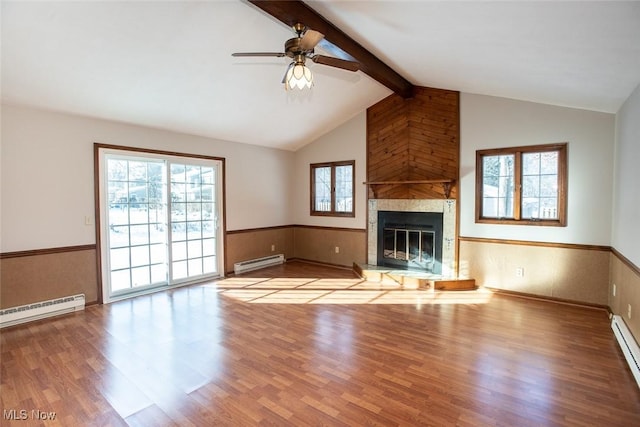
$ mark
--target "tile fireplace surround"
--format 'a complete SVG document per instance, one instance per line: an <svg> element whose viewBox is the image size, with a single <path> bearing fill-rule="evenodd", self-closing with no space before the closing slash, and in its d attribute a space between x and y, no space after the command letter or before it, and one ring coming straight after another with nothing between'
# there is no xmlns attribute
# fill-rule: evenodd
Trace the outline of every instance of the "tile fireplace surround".
<svg viewBox="0 0 640 427"><path fill-rule="evenodd" d="M442 270L441 276L446 277L451 277L455 275L455 243L456 221L456 201L452 199L436 200L431 199L427 200L395 199L370 199L368 202L368 226L367 230L368 248L367 262L371 265L376 265L377 261L377 253L378 211L419 212L434 212L443 214Z"/></svg>

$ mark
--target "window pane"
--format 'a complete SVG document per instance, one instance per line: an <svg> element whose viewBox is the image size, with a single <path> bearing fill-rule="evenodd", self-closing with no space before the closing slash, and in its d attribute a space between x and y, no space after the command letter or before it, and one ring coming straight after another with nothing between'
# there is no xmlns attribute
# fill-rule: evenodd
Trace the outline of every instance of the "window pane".
<svg viewBox="0 0 640 427"><path fill-rule="evenodd" d="M201 230L201 222L197 221L191 221L187 223L187 237L189 240L194 239L199 239L202 237Z"/></svg>
<svg viewBox="0 0 640 427"><path fill-rule="evenodd" d="M557 203L558 193L558 152L541 152L539 153L523 153L522 213L522 218L527 219L558 219Z"/></svg>
<svg viewBox="0 0 640 427"><path fill-rule="evenodd" d="M201 210L201 204L198 200L198 202L192 203L188 203L187 206L188 219L191 221L199 221L202 219Z"/></svg>
<svg viewBox="0 0 640 427"><path fill-rule="evenodd" d="M149 264L149 246L136 246L131 248L131 262L132 266L140 266Z"/></svg>
<svg viewBox="0 0 640 427"><path fill-rule="evenodd" d="M523 198L522 206L522 210L521 214L522 218L529 219L533 218L536 219L540 218L540 198Z"/></svg>
<svg viewBox="0 0 640 427"><path fill-rule="evenodd" d="M214 256L210 257L203 258L203 272L204 274L213 273L216 271L216 259Z"/></svg>
<svg viewBox="0 0 640 427"><path fill-rule="evenodd" d="M345 165L343 166L336 166L336 203L335 208L336 212L352 212L353 210L352 200L353 196L352 192L353 190L353 169L352 165Z"/></svg>
<svg viewBox="0 0 640 427"><path fill-rule="evenodd" d="M135 225L130 227L130 232L131 244L134 245L149 244L149 236L148 227L145 223L145 225Z"/></svg>
<svg viewBox="0 0 640 427"><path fill-rule="evenodd" d="M130 266L129 251L129 247L117 249L111 249L110 254L110 262L111 270L117 270L127 268Z"/></svg>
<svg viewBox="0 0 640 427"><path fill-rule="evenodd" d="M201 257L202 255L202 241L200 240L193 240L188 242L187 251L188 249L188 257L190 258Z"/></svg>
<svg viewBox="0 0 640 427"><path fill-rule="evenodd" d="M522 157L523 169L523 175L540 175L540 153L524 153Z"/></svg>
<svg viewBox="0 0 640 427"><path fill-rule="evenodd" d="M108 180L110 183L109 188L111 188L111 181L126 181L128 176L128 164L127 160L110 159L108 163Z"/></svg>
<svg viewBox="0 0 640 427"><path fill-rule="evenodd" d="M193 259L189 259L188 264L188 273L189 277L197 276L203 274L202 263L202 259L200 258L197 258Z"/></svg>
<svg viewBox="0 0 640 427"><path fill-rule="evenodd" d="M171 176L171 182L172 184L179 183L184 183L186 182L185 177L185 166L181 164L171 164L170 170Z"/></svg>
<svg viewBox="0 0 640 427"><path fill-rule="evenodd" d="M210 238L215 237L215 230L214 221L203 221L202 224L202 237L205 238L212 237Z"/></svg>
<svg viewBox="0 0 640 427"><path fill-rule="evenodd" d="M113 291L117 291L125 289L129 289L131 287L130 282L130 278L129 269L124 269L126 270L121 270L111 271L110 282L112 292Z"/></svg>
<svg viewBox="0 0 640 427"><path fill-rule="evenodd" d="M156 244L150 246L150 261L152 264L161 263L166 263L166 248L164 244Z"/></svg>
<svg viewBox="0 0 640 427"><path fill-rule="evenodd" d="M202 167L201 170L202 183L205 184L214 184L215 182L215 178L214 169L210 167Z"/></svg>
<svg viewBox="0 0 640 427"><path fill-rule="evenodd" d="M540 178L540 196L545 197L557 197L558 189L558 175L542 175Z"/></svg>
<svg viewBox="0 0 640 427"><path fill-rule="evenodd" d="M147 266L143 267L131 268L132 283L133 287L145 286L151 284L150 277L150 268Z"/></svg>
<svg viewBox="0 0 640 427"><path fill-rule="evenodd" d="M109 226L109 239L110 247L113 248L129 246L129 226Z"/></svg>
<svg viewBox="0 0 640 427"><path fill-rule="evenodd" d="M541 174L554 174L554 175L558 173L558 163L559 157L557 151L552 152L545 152L541 153Z"/></svg>
<svg viewBox="0 0 640 427"><path fill-rule="evenodd" d="M149 228L150 233L149 235L150 239L150 243L165 243L165 229L164 224L158 222L154 222L149 224L150 230ZM155 216L156 214L152 212L152 216Z"/></svg>
<svg viewBox="0 0 640 427"><path fill-rule="evenodd" d="M184 278L188 276L187 269L187 262L185 261L181 261L177 262L174 262L172 265L173 279L180 279Z"/></svg>
<svg viewBox="0 0 640 427"><path fill-rule="evenodd" d="M151 282L154 283L162 283L167 281L166 265L162 264L159 264L151 266Z"/></svg>
<svg viewBox="0 0 640 427"><path fill-rule="evenodd" d="M172 255L174 260L183 260L187 258L187 247L186 242L174 242L172 245Z"/></svg>
<svg viewBox="0 0 640 427"><path fill-rule="evenodd" d="M314 211L331 212L331 167L317 167L314 172L314 187L315 191L314 200Z"/></svg>
<svg viewBox="0 0 640 427"><path fill-rule="evenodd" d="M171 227L172 231L172 235L171 236L173 241L179 241L186 240L186 228L187 230L186 222L172 222Z"/></svg>
<svg viewBox="0 0 640 427"><path fill-rule="evenodd" d="M206 240L202 240L202 253L204 256L208 256L215 255L216 250L216 246L215 239L204 239Z"/></svg>
<svg viewBox="0 0 640 427"><path fill-rule="evenodd" d="M522 191L523 197L538 197L540 193L540 183L539 176L524 176L523 178Z"/></svg>
<svg viewBox="0 0 640 427"><path fill-rule="evenodd" d="M207 184L208 185L203 185L201 188L201 199L205 201L213 201L214 199L214 189L213 185L209 185Z"/></svg>
<svg viewBox="0 0 640 427"><path fill-rule="evenodd" d="M503 218L514 218L514 201L513 197L505 197L503 198L498 198L498 217Z"/></svg>
<svg viewBox="0 0 640 427"><path fill-rule="evenodd" d="M558 200L555 196L554 198L541 198L540 201L541 203L540 218L547 219L558 219L558 205L557 207Z"/></svg>
<svg viewBox="0 0 640 427"><path fill-rule="evenodd" d="M483 197L482 216L494 218L513 218L514 206L514 190L515 192L514 171L515 159L514 155L499 155L497 156L485 156L483 159Z"/></svg>

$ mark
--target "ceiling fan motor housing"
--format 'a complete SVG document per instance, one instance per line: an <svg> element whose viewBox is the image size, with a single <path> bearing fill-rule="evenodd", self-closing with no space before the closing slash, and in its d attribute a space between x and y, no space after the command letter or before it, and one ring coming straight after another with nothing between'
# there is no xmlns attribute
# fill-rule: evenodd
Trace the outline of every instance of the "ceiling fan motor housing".
<svg viewBox="0 0 640 427"><path fill-rule="evenodd" d="M290 39L285 42L285 52L287 56L292 58L298 55L309 53L313 53L313 49L309 50L305 50L300 47L302 38L296 37Z"/></svg>

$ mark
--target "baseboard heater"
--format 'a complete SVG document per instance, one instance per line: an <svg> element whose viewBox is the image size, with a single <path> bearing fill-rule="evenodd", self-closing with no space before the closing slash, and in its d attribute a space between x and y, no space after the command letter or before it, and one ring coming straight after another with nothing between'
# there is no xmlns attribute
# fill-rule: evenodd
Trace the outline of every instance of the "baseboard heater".
<svg viewBox="0 0 640 427"><path fill-rule="evenodd" d="M280 264L284 263L285 258L283 254L274 255L250 260L239 262L234 264L234 273L237 274L266 267Z"/></svg>
<svg viewBox="0 0 640 427"><path fill-rule="evenodd" d="M627 326L622 317L618 315L613 315L611 326L628 363L632 373L639 387L640 387L640 348L634 338Z"/></svg>
<svg viewBox="0 0 640 427"><path fill-rule="evenodd" d="M54 299L6 309L0 311L0 328L6 327L68 313L83 310L85 306L85 294L79 294L77 295Z"/></svg>

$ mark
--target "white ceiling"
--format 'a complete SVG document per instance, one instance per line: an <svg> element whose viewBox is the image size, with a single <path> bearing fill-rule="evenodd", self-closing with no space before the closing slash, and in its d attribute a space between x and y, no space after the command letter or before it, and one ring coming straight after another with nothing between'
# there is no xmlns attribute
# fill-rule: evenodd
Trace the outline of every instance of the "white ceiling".
<svg viewBox="0 0 640 427"><path fill-rule="evenodd" d="M305 94L286 92L280 82L288 64L287 58L231 58L232 51L282 51L284 41L294 35L290 29L250 4L240 1L132 1L38 2L2 0L2 102L120 121L232 141L294 150L328 132L392 92L361 72L353 73L311 63L316 80L314 88ZM416 86L428 86L614 113L640 82L640 2L592 1L547 2L503 1L325 1L306 2Z"/></svg>

